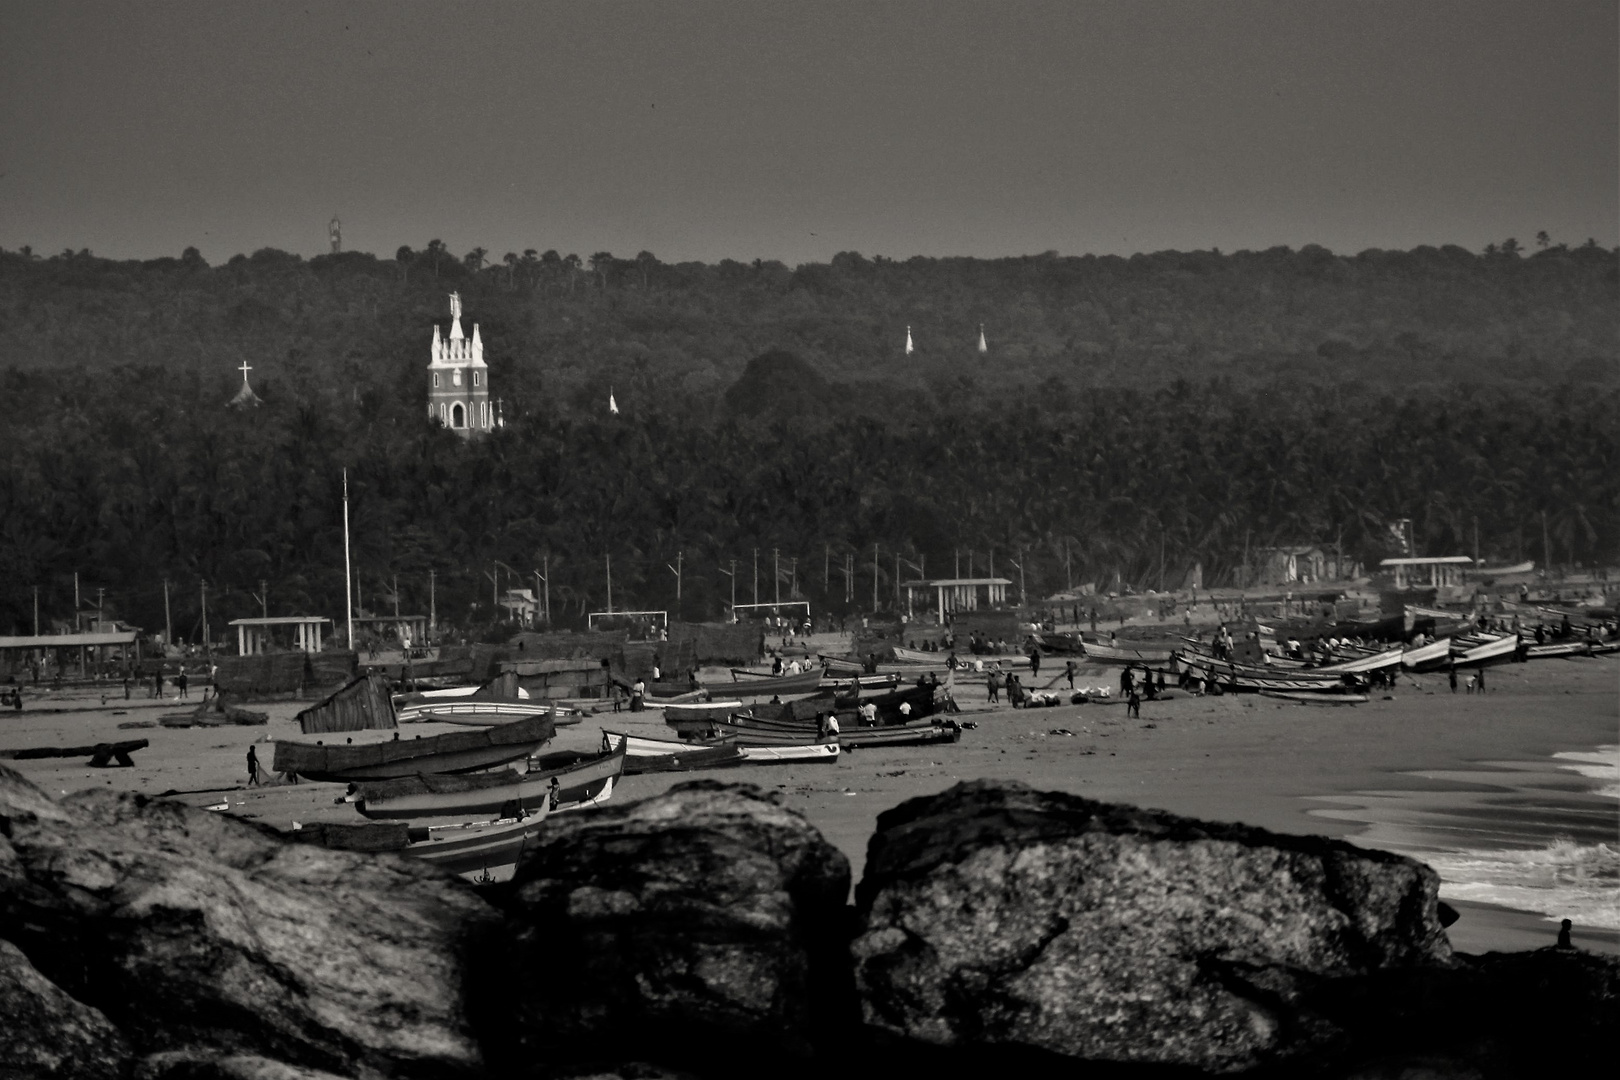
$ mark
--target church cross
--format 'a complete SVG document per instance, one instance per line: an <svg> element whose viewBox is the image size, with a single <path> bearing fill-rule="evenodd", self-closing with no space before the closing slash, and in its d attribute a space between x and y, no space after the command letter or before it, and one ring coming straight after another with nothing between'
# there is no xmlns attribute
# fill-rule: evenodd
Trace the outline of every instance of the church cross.
<svg viewBox="0 0 1620 1080"><path fill-rule="evenodd" d="M248 371L252 370L250 366L246 364L245 359L239 370L241 370L244 376L244 383L247 383L247 375Z"/></svg>

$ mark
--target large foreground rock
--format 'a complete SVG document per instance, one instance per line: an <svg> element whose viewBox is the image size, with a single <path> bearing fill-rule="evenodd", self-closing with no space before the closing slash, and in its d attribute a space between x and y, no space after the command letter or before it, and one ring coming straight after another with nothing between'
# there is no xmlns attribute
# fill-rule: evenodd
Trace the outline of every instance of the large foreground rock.
<svg viewBox="0 0 1620 1080"><path fill-rule="evenodd" d="M1437 875L1412 860L1317 837L1286 836L980 780L908 802L880 816L857 897L861 928L852 948L866 1021L898 1036L942 1046L1026 1048L1076 1058L1236 1071L1323 1049L1345 1035L1338 1025L1310 1010L1306 1000L1322 981L1420 965L1448 965L1452 955L1437 912Z"/></svg>
<svg viewBox="0 0 1620 1080"><path fill-rule="evenodd" d="M13 771L0 766L0 935L14 943L51 984L107 1017L142 1055L182 1051L192 1060L236 1061L239 1072L253 1059L356 1076L440 1076L479 1072L485 1063L469 1017L477 973L469 968L474 948L500 928L499 915L466 886L419 862L399 856L358 854L287 842L267 829L177 803L106 791L87 791L54 802Z"/></svg>
<svg viewBox="0 0 1620 1080"><path fill-rule="evenodd" d="M516 871L514 918L524 925L514 940L516 966L524 975L519 1028L534 1056L544 1060L636 1057L678 1065L700 1061L709 1070L729 1059L743 1072L811 1054L819 1032L848 1036L855 1023L844 920L850 877L849 861L803 819L751 786L696 780L644 801L553 819Z"/></svg>
<svg viewBox="0 0 1620 1080"><path fill-rule="evenodd" d="M0 939L0 1077L60 1077L64 1080L112 1080L123 1075L130 1052L127 1042L110 1021L98 1011L75 1000L39 973L17 947Z"/></svg>

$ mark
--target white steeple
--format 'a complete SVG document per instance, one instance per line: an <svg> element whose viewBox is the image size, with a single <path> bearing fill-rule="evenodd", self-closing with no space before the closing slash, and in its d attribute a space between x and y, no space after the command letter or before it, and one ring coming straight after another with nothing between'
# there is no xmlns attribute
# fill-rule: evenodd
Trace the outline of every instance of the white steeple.
<svg viewBox="0 0 1620 1080"><path fill-rule="evenodd" d="M461 304L459 294L453 291L450 295L452 318L452 324L449 334L450 340L454 341L463 340L465 336L460 323L461 313Z"/></svg>
<svg viewBox="0 0 1620 1080"><path fill-rule="evenodd" d="M911 355L914 351L914 347L912 339L910 326L908 325L906 329L905 355Z"/></svg>
<svg viewBox="0 0 1620 1080"><path fill-rule="evenodd" d="M433 328L432 349L432 363L438 363L442 362L443 354L443 344L438 326L435 323Z"/></svg>
<svg viewBox="0 0 1620 1080"><path fill-rule="evenodd" d="M979 332L978 352L987 354L988 350L982 322L979 326L980 334Z"/></svg>
<svg viewBox="0 0 1620 1080"><path fill-rule="evenodd" d="M480 365L484 364L483 355L483 346L479 331L479 325L475 322L471 342L471 360L474 365Z"/></svg>

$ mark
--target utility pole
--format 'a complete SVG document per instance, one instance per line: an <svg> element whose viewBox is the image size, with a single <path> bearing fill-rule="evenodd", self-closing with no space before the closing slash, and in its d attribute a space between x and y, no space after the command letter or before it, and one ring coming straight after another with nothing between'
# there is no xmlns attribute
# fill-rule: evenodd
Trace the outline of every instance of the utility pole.
<svg viewBox="0 0 1620 1080"><path fill-rule="evenodd" d="M354 586L352 580L352 567L349 542L349 505L346 467L343 471L343 512L344 534L346 601L346 649L356 651L353 629Z"/></svg>
<svg viewBox="0 0 1620 1080"><path fill-rule="evenodd" d="M104 604L104 587L97 587L97 627L98 633L101 628L104 616L103 608Z"/></svg>
<svg viewBox="0 0 1620 1080"><path fill-rule="evenodd" d="M1158 590L1161 594L1164 590L1165 557L1165 535L1161 526L1161 541L1160 562L1158 580Z"/></svg>
<svg viewBox="0 0 1620 1080"><path fill-rule="evenodd" d="M545 615L547 624L549 629L551 622L551 616L549 602L549 552L543 556L544 581L545 587Z"/></svg>
<svg viewBox="0 0 1620 1080"><path fill-rule="evenodd" d="M501 563L497 560L493 562L491 578L492 582L492 614L498 611L499 603L499 580L498 576Z"/></svg>
<svg viewBox="0 0 1620 1080"><path fill-rule="evenodd" d="M211 654L211 639L209 635L207 612L207 586L206 579L200 580L202 628L205 650L205 654Z"/></svg>
<svg viewBox="0 0 1620 1080"><path fill-rule="evenodd" d="M260 585L260 593L259 598L261 601L261 610L263 618L268 618L267 599L267 581L261 578Z"/></svg>
<svg viewBox="0 0 1620 1080"><path fill-rule="evenodd" d="M436 570L430 569L429 573L430 579L430 616L429 627L435 634L437 629L436 622Z"/></svg>
<svg viewBox="0 0 1620 1080"><path fill-rule="evenodd" d="M988 573L990 577L995 577L994 562L994 550L993 545L990 545L988 556L989 564L989 568Z"/></svg>
<svg viewBox="0 0 1620 1080"><path fill-rule="evenodd" d="M759 548L753 548L753 602L756 606L759 602L758 591L758 562Z"/></svg>
<svg viewBox="0 0 1620 1080"><path fill-rule="evenodd" d="M79 633L82 629L80 585L78 572L74 571L74 631ZM1545 515L1543 514L1544 534L1545 532Z"/></svg>
<svg viewBox="0 0 1620 1080"><path fill-rule="evenodd" d="M682 573L683 551L678 550L676 563L673 567L666 565L676 576L677 586L677 617L681 618L682 602Z"/></svg>
<svg viewBox="0 0 1620 1080"><path fill-rule="evenodd" d="M845 580L845 604L853 604L854 593L853 586L854 573L853 562L853 553L846 553L842 570Z"/></svg>
<svg viewBox="0 0 1620 1080"><path fill-rule="evenodd" d="M39 588L37 585L33 587L33 616L34 636L39 637Z"/></svg>
<svg viewBox="0 0 1620 1080"><path fill-rule="evenodd" d="M873 590L872 611L874 615L878 612L879 600L879 553L878 544L874 542L874 553Z"/></svg>
<svg viewBox="0 0 1620 1080"><path fill-rule="evenodd" d="M823 591L824 595L830 591L830 544L824 544L824 582Z"/></svg>
<svg viewBox="0 0 1620 1080"><path fill-rule="evenodd" d="M392 577L393 585L393 601L394 615L397 623L399 616L399 597L398 580L397 574Z"/></svg>
<svg viewBox="0 0 1620 1080"><path fill-rule="evenodd" d="M1477 514L1472 519L1474 539L1474 560L1476 568L1481 564L1480 553L1479 524Z"/></svg>
<svg viewBox="0 0 1620 1080"><path fill-rule="evenodd" d="M163 590L165 610L165 646L173 645L172 624L169 590L169 581L166 577L163 581Z"/></svg>
<svg viewBox="0 0 1620 1080"><path fill-rule="evenodd" d="M790 561L790 599L798 599L800 594L797 583L797 557L795 556Z"/></svg>
<svg viewBox="0 0 1620 1080"><path fill-rule="evenodd" d="M960 553L959 549L953 548L953 578L960 579Z"/></svg>
<svg viewBox="0 0 1620 1080"><path fill-rule="evenodd" d="M774 602L780 606L780 559L779 548L773 548L773 570Z"/></svg>
<svg viewBox="0 0 1620 1080"><path fill-rule="evenodd" d="M1544 574L1549 576L1552 572L1552 564L1550 544L1550 535L1546 512L1543 508L1540 513L1543 536L1544 566Z"/></svg>
<svg viewBox="0 0 1620 1080"><path fill-rule="evenodd" d="M720 573L727 574L730 579L730 603L733 621L736 621L735 609L736 603L736 578L735 573L737 560L731 557L729 570L723 567L719 568Z"/></svg>
<svg viewBox="0 0 1620 1080"><path fill-rule="evenodd" d="M895 552L895 570L894 581L896 608L898 609L901 597L901 587L900 583L901 573L901 557L898 551Z"/></svg>
<svg viewBox="0 0 1620 1080"><path fill-rule="evenodd" d="M613 611L612 602L611 561L611 554L605 554L606 566L607 596L607 611L610 615Z"/></svg>
<svg viewBox="0 0 1620 1080"><path fill-rule="evenodd" d="M1072 592L1073 588L1072 571L1072 561L1069 538L1065 537L1064 544L1064 551L1066 578L1066 591Z"/></svg>
<svg viewBox="0 0 1620 1080"><path fill-rule="evenodd" d="M1247 585L1247 579L1249 563L1249 550L1251 530L1246 529L1242 565L1240 569L1239 587L1244 589Z"/></svg>

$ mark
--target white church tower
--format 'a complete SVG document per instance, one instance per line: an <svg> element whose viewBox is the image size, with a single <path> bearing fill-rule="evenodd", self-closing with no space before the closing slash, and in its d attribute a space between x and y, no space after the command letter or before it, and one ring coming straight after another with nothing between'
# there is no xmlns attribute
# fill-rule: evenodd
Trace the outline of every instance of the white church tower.
<svg viewBox="0 0 1620 1080"><path fill-rule="evenodd" d="M448 334L441 337L439 326L435 324L432 336L428 409L428 416L465 437L489 431L500 425L489 398L488 374L478 324L474 324L470 339L465 336L461 323L461 305L459 293L451 293L450 300L452 319Z"/></svg>

